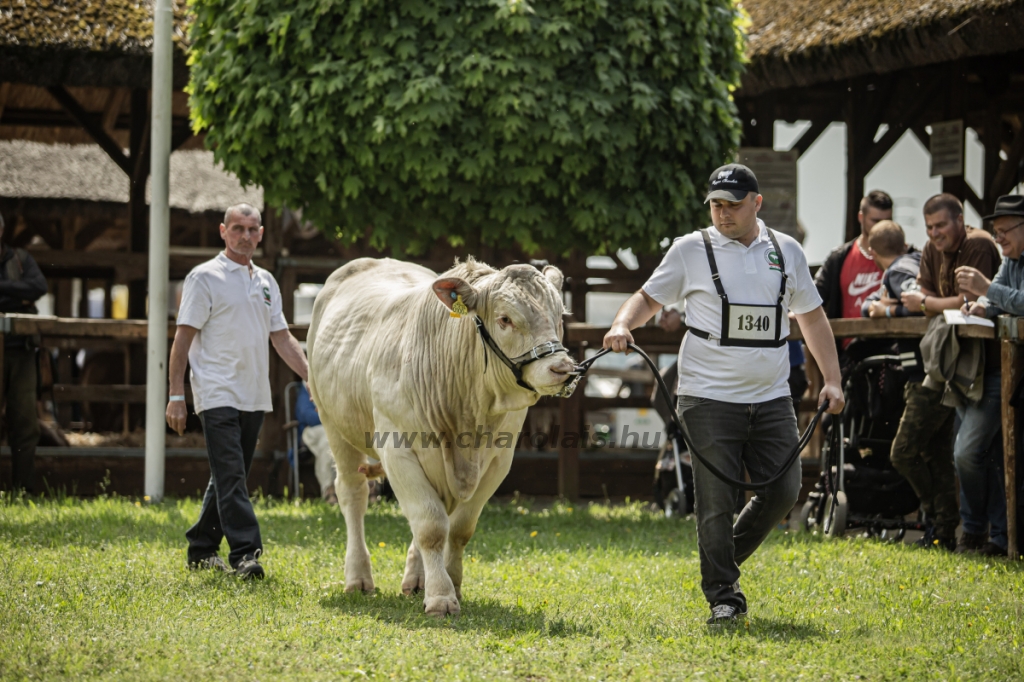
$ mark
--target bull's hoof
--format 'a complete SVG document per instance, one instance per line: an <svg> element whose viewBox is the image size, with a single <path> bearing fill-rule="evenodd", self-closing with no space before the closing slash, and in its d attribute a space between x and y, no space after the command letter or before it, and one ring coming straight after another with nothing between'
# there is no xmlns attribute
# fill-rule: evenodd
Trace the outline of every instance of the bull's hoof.
<svg viewBox="0 0 1024 682"><path fill-rule="evenodd" d="M350 593L360 591L366 594L373 594L375 591L375 587L372 579L367 578L365 579L357 579L346 583L345 590L346 593Z"/></svg>
<svg viewBox="0 0 1024 682"><path fill-rule="evenodd" d="M456 595L457 600L461 601L463 597L462 595L461 588L459 585L455 585L454 587Z"/></svg>
<svg viewBox="0 0 1024 682"><path fill-rule="evenodd" d="M407 596L419 593L425 589L425 580L423 575L413 575L404 577L401 587L403 593Z"/></svg>
<svg viewBox="0 0 1024 682"><path fill-rule="evenodd" d="M458 600L452 597L434 597L425 599L424 606L425 614L440 618L449 615L454 616L460 614L460 608Z"/></svg>

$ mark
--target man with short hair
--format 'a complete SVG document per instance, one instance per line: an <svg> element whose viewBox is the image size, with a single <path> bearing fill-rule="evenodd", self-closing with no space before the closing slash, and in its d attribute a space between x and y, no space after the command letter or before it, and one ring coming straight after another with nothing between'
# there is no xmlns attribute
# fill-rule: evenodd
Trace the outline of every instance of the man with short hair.
<svg viewBox="0 0 1024 682"><path fill-rule="evenodd" d="M305 382L309 374L304 352L289 331L282 310L281 292L271 273L251 263L253 254L264 233L259 211L244 203L228 208L219 230L226 249L213 259L194 268L185 280L169 365L170 393L166 414L168 425L180 434L185 428L184 375L186 363L190 364L194 406L202 425L212 474L197 523L187 531L189 568L230 570L217 554L222 539L226 537L230 548L229 563L239 578L263 578L265 572L259 561L263 548L259 526L245 484L265 413L272 410L269 376L269 339L277 353Z"/></svg>
<svg viewBox="0 0 1024 682"><path fill-rule="evenodd" d="M832 250L816 274L815 281L826 316L831 319L860 317L862 305L869 295L878 290L883 275L870 256L868 239L874 225L883 220L892 220L893 199L883 191L873 190L861 199L857 217L861 230L860 236ZM839 341L839 346L845 350L855 339L847 338Z"/></svg>
<svg viewBox="0 0 1024 682"><path fill-rule="evenodd" d="M1002 447L999 418L992 419L993 410L997 416L1001 401L1000 356L998 341L984 342L984 374L981 401L977 404L957 407L962 422L954 444L954 458L960 482L960 514L964 527L956 548L956 553L977 552L1005 555L1007 543L1005 501L1001 477L997 485L995 479L1002 462ZM962 308L966 298L977 298L976 294L961 288L956 272L965 266L987 278L993 277L1000 266L1000 254L992 237L982 229L965 226L962 203L950 193L932 196L925 204L923 211L929 239L923 251L918 282L920 290L903 292L901 299L904 305L930 316L941 314L944 310Z"/></svg>
<svg viewBox="0 0 1024 682"><path fill-rule="evenodd" d="M0 406L6 404L5 422L12 455L12 488L32 493L34 489L34 456L40 433L37 410L37 343L29 336L6 334L4 338L3 381L4 395L0 396ZM36 262L28 252L20 248L8 248L3 243L5 222L0 214L0 313L36 313L34 302L47 293L47 283Z"/></svg>
<svg viewBox="0 0 1024 682"><path fill-rule="evenodd" d="M998 384L992 388L986 375L985 392L986 398L974 409L966 413L961 435L968 428L968 435L988 433L995 434L988 448L982 449L980 445L970 447L971 439L966 438L962 447L959 435L956 446L959 451L958 468L961 473L962 502L965 532L983 533L986 522L990 525L990 541L980 549L983 554L1006 555L1007 526L1001 431L1001 404ZM977 268L966 266L957 267L956 276L960 289L978 297L978 301L964 306L963 311L968 314L994 317L1002 313L1024 316L1024 228L1024 195L1005 195L997 200L994 213L984 219L992 221L993 233L1004 257L998 272L991 281ZM968 514L972 525L968 527Z"/></svg>
<svg viewBox="0 0 1024 682"><path fill-rule="evenodd" d="M755 175L746 166L731 163L716 170L710 177L706 201L711 203L712 226L676 239L649 280L623 304L604 340L604 346L622 353L633 340L630 330L644 324L665 306L682 300L688 329L679 351L678 412L692 450L702 590L711 608L710 625L727 623L747 614L747 600L739 585L739 568L794 506L801 487L799 457L784 472L782 468L798 441L797 423L788 382L790 367L786 338L789 333L789 309L794 312L808 346L822 370L826 382L817 400L837 415L844 405L834 339L801 247L794 239L767 228L756 216L762 202ZM742 478L744 466L755 484L781 476L755 493L733 525L736 490L701 463L701 458L734 480Z"/></svg>
<svg viewBox="0 0 1024 682"><path fill-rule="evenodd" d="M905 380L904 395L905 409L891 447L890 458L894 468L910 483L918 497L928 523L925 535L916 543L923 548L940 548L953 551L956 545L956 529L960 522L957 501L956 471L953 456L954 409L942 404L943 393L924 384L925 374L919 339L899 339L898 347ZM907 246L902 228L893 221L882 221L875 226L869 238L870 250L875 261L884 272L882 288L868 299L863 308L866 317L885 318L924 315L918 310L912 310L903 305L900 297L905 292L916 290L921 258L921 253Z"/></svg>

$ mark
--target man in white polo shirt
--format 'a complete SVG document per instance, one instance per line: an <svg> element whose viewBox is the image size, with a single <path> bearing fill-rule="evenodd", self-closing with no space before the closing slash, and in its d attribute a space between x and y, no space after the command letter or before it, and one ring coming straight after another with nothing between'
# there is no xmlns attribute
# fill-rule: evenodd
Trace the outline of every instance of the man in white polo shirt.
<svg viewBox="0 0 1024 682"><path fill-rule="evenodd" d="M263 549L259 526L249 496L246 481L265 414L272 409L269 375L269 339L282 359L305 381L309 372L304 352L289 331L282 310L281 292L271 273L253 264L252 256L263 235L260 212L245 203L228 208L219 232L227 247L217 257L194 268L186 277L169 364L170 395L166 415L168 425L180 434L185 429L184 375L187 362L190 366L195 411L202 422L212 474L197 523L187 531L189 568L231 570L216 553L226 536L230 551L228 562L239 578L263 578L264 570L258 561Z"/></svg>
<svg viewBox="0 0 1024 682"><path fill-rule="evenodd" d="M768 229L756 216L762 202L755 176L746 166L731 164L717 169L710 177L706 201L710 201L713 226L676 239L647 283L620 308L603 345L621 353L632 340L630 330L644 324L664 306L682 300L688 328L679 352L678 411L695 452L728 476L742 480L744 465L755 484L775 476L798 441L797 423L788 383L790 368L786 338L789 333L789 311L795 314L806 343L826 377L818 404L828 401L828 412L838 414L844 406L835 342L800 245L792 238ZM739 586L740 566L794 506L802 483L798 458L779 481L757 491L732 525L736 492L693 457L694 485L703 592L711 607L710 625L728 622L746 614L746 598Z"/></svg>

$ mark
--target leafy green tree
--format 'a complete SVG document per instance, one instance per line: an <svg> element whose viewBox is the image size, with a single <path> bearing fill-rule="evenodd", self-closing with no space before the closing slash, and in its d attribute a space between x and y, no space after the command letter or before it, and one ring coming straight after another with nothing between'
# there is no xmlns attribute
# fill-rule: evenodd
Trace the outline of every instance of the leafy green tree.
<svg viewBox="0 0 1024 682"><path fill-rule="evenodd" d="M661 239L705 225L707 218L701 203L705 177L735 149L740 130L730 92L738 82L743 50L739 11L730 0L500 0L192 0L191 103L195 129L205 129L218 159L243 181L262 184L269 203L304 207L304 216L346 241L368 237L372 245L415 253L442 238L457 246L469 241L561 252L576 247L593 253L628 246L639 252L653 251Z"/></svg>

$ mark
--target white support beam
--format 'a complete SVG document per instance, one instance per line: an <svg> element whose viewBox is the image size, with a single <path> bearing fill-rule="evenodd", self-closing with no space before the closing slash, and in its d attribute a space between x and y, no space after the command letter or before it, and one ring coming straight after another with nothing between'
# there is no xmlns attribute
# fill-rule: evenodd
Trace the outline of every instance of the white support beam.
<svg viewBox="0 0 1024 682"><path fill-rule="evenodd" d="M172 111L172 26L173 18L171 0L157 0L154 7L153 81L150 135L151 147L150 170L151 184L149 258L146 412L145 493L152 503L163 499L165 479L165 407L167 403L168 372L167 363L167 332L169 253L169 159L171 151Z"/></svg>

